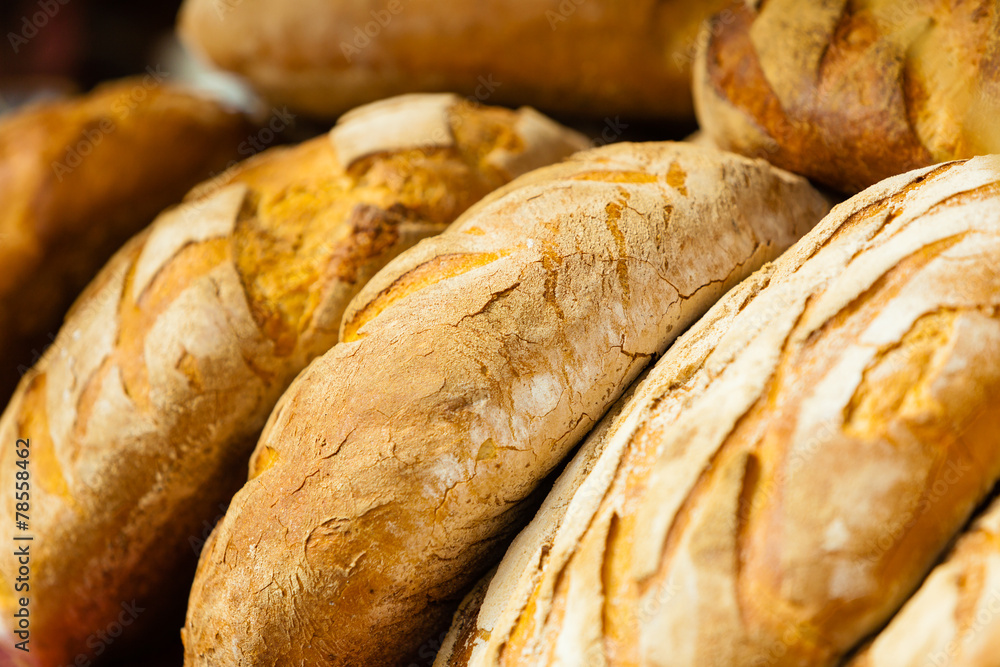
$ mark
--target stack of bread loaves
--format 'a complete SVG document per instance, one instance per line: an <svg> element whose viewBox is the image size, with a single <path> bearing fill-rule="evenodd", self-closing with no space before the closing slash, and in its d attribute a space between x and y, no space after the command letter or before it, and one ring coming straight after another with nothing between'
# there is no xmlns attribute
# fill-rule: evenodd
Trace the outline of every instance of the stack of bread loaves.
<svg viewBox="0 0 1000 667"><path fill-rule="evenodd" d="M446 226L480 197L522 172L553 162L585 145L583 138L529 109L473 108L451 95L420 95L381 102L351 113L328 134L293 148L273 148L195 189L183 204L166 212L117 254L75 305L52 346L19 387L0 421L0 440L29 439L32 483L32 629L39 665L61 665L81 652L89 635L118 617L123 599L153 610L192 564L204 522L213 520L245 479L247 459L262 425L281 393L308 361L336 343L343 309L365 281L395 255ZM15 585L18 560L10 555L0 561L0 606L9 620L20 604ZM17 508L13 494L4 497L2 535L11 540ZM0 451L1 474L13 480L20 460L12 446ZM12 651L10 642L3 643L0 654Z"/></svg>
<svg viewBox="0 0 1000 667"><path fill-rule="evenodd" d="M444 232L398 257L364 287L343 316L342 341L297 378L278 404L253 455L251 477L206 545L192 592L185 634L188 663L394 665L444 626L456 599L495 558L497 548L522 521L531 493L654 357L729 287L778 254L814 224L826 210L825 201L804 181L761 162L685 144L618 145L580 154L566 163L526 175L478 204Z"/></svg>
<svg viewBox="0 0 1000 667"><path fill-rule="evenodd" d="M319 118L342 115L331 131L294 147L270 149L204 182L126 242L142 223L225 158L248 126L241 116L164 88L95 136L129 83L0 123L0 190L13 207L0 222L0 253L15 269L0 285L0 335L37 301L39 323L123 242L67 315L54 343L22 380L0 420L0 477L19 485L0 494L0 540L30 550L0 554L0 664L30 667L101 664L104 630L117 626L125 602L149 611L126 630L141 641L156 624L172 624L187 667L356 666L576 666L1000 667L1000 155L1000 4L994 0L653 1L185 0L179 26L188 43L217 64L244 76L264 99ZM654 121L652 141L603 146L533 110L482 106L485 99L595 119L611 114ZM81 134L94 142L94 158L50 179L45 167ZM666 141L693 114L693 98L701 131L696 141ZM186 600L184 627L169 611ZM854 196L831 209L832 191Z"/></svg>
<svg viewBox="0 0 1000 667"><path fill-rule="evenodd" d="M885 623L918 585L999 478L1000 372L1000 158L990 157L918 171L887 180L837 207L818 227L780 259L727 295L667 353L614 416L596 429L558 482L535 521L518 538L488 585L465 603L438 663L442 665L544 664L603 665L834 665L854 646ZM919 665L920 648L943 649L951 635L971 634L965 625L995 586L984 578L995 555L996 519L984 518L978 535L962 541L954 558L874 645L858 664ZM966 651L964 664L995 665L995 635L985 635ZM932 637L921 636L921 627L944 618Z"/></svg>

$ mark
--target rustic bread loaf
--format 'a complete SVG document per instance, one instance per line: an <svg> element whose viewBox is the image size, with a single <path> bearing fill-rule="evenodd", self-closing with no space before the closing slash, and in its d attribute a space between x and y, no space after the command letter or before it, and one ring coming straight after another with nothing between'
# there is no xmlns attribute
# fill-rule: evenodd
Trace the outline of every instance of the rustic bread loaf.
<svg viewBox="0 0 1000 667"><path fill-rule="evenodd" d="M32 604L32 665L62 665L81 653L92 658L84 639L116 618L122 602L135 599L148 610L162 609L171 589L184 596L188 579L175 579L179 565L193 567L200 542L246 476L246 464L260 430L282 391L309 360L336 344L342 312L362 284L391 258L424 237L439 232L480 197L524 171L555 161L586 145L583 138L533 111L473 107L451 95L418 95L389 100L353 112L328 134L293 148L269 150L195 190L184 204L167 212L119 252L74 307L53 346L21 385L0 423L0 477L15 480L14 439L31 439ZM18 564L9 549L0 559L0 606L7 631L19 597L13 587ZM3 538L11 545L15 508L13 493L3 497ZM0 654L10 650L11 642L3 641Z"/></svg>
<svg viewBox="0 0 1000 667"><path fill-rule="evenodd" d="M888 620L916 587L1000 476L1000 409L1000 157L989 157L917 171L885 181L839 206L795 247L727 295L667 352L616 417L599 427L558 482L533 524L518 537L486 591L463 607L437 665L830 665Z"/></svg>
<svg viewBox="0 0 1000 667"><path fill-rule="evenodd" d="M188 43L217 65L246 77L267 98L317 116L333 116L355 105L403 92L453 90L493 103L530 104L549 110L596 116L621 114L661 117L691 117L690 75L699 25L704 18L727 4L724 0L633 0L625 4L616 0L476 0L296 0L186 0L179 18L181 33Z"/></svg>
<svg viewBox="0 0 1000 667"><path fill-rule="evenodd" d="M68 306L116 250L166 206L180 200L189 188L237 156L238 145L250 134L250 126L241 115L162 83L149 75L105 85L82 97L35 105L0 118L0 343L0 404L5 405L20 373L33 363L31 348L41 351L52 341L44 334L55 333Z"/></svg>
<svg viewBox="0 0 1000 667"><path fill-rule="evenodd" d="M919 590L869 646L848 663L848 667L993 667L1000 665L1000 501L995 501L961 538L944 563L935 568Z"/></svg>
<svg viewBox="0 0 1000 667"><path fill-rule="evenodd" d="M932 2L928 0L875 0L871 2L774 0L754 0L733 8L706 34L695 72L695 97L702 128L720 147L768 159L775 164L851 194L894 174L944 161L1000 151L1000 5L991 0Z"/></svg>
<svg viewBox="0 0 1000 667"><path fill-rule="evenodd" d="M650 360L730 286L792 243L824 214L827 203L804 181L761 162L687 144L617 144L581 154L568 162L531 173L483 200L440 236L425 241L392 262L363 288L344 315L341 343L308 367L286 392L273 413L251 461L251 479L238 494L204 550L190 600L185 635L187 665L314 664L393 665L446 624L455 602L498 556L497 549L520 524L525 499L593 425Z"/></svg>

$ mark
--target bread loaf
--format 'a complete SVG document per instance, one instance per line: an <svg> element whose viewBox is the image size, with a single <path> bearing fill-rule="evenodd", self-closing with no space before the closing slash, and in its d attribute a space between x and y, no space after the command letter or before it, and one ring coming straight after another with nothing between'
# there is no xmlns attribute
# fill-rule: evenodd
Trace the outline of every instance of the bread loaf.
<svg viewBox="0 0 1000 667"><path fill-rule="evenodd" d="M80 655L93 660L86 638L118 617L121 603L136 599L150 617L174 594L185 595L187 582L177 568L193 566L204 536L246 477L247 460L262 426L281 393L309 360L335 344L343 310L364 282L396 254L445 227L480 197L526 170L552 162L584 146L583 138L533 111L473 107L451 95L420 95L388 100L353 112L328 134L296 147L269 150L196 189L183 205L163 213L149 229L125 245L76 304L54 344L22 384L0 422L0 476L14 481L16 457L11 446L17 438L30 439L31 491L31 654L11 650L13 641L0 642L0 653L37 665L64 665ZM0 607L8 636L20 595L13 589L18 562L8 549L0 559ZM10 545L15 523L14 494L4 494L1 535Z"/></svg>
<svg viewBox="0 0 1000 667"><path fill-rule="evenodd" d="M51 340L45 334L54 334L71 302L124 241L144 227L165 206L177 202L192 185L225 167L251 131L249 123L241 116L147 76L105 85L83 97L35 105L0 118L0 307L0 405L5 405L21 372L27 369Z"/></svg>
<svg viewBox="0 0 1000 667"><path fill-rule="evenodd" d="M995 501L961 539L943 563L936 567L918 591L870 645L848 663L848 667L993 667L1000 665L1000 502Z"/></svg>
<svg viewBox="0 0 1000 667"><path fill-rule="evenodd" d="M691 117L690 75L698 28L703 18L728 4L723 0L633 0L627 4L614 0L366 0L187 0L180 14L180 29L187 42L219 66L245 76L266 98L316 116L333 116L352 106L403 92L453 90L493 103L530 104L544 109L593 116L611 115Z"/></svg>
<svg viewBox="0 0 1000 667"><path fill-rule="evenodd" d="M185 631L186 665L312 664L393 665L443 626L460 596L497 557L500 544L519 525L525 500L652 358L731 285L789 245L825 213L826 203L805 181L757 161L685 144L618 144L575 156L571 161L531 173L481 201L442 234L399 256L364 287L343 316L342 343L309 366L278 402L251 460L251 479L238 494L204 550L192 592Z"/></svg>
<svg viewBox="0 0 1000 667"><path fill-rule="evenodd" d="M943 161L1000 152L1000 130L995 120L1000 116L1000 5L991 0L932 2L928 0L876 0L871 2L772 0L754 0L731 9L701 41L706 45L695 68L695 97L701 126L718 146L748 155L765 157L777 165L851 194L890 176Z"/></svg>
<svg viewBox="0 0 1000 667"><path fill-rule="evenodd" d="M1000 413L1000 158L994 156L929 168L890 179L840 205L802 241L727 295L667 352L616 417L598 427L560 479L534 522L517 538L485 592L465 605L436 664L440 666L531 665L831 665L889 619L916 587L1000 476L1000 450L995 445Z"/></svg>

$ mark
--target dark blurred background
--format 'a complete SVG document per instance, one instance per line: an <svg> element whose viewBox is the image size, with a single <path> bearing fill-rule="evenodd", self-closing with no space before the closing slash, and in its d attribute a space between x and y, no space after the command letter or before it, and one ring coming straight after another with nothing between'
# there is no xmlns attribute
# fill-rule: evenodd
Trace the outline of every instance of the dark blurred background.
<svg viewBox="0 0 1000 667"><path fill-rule="evenodd" d="M0 25L4 41L0 48L0 86L11 105L33 91L51 90L58 91L87 90L100 81L141 72L150 63L154 53L171 34L181 0L147 0L143 3L120 0L4 0L0 5Z"/></svg>

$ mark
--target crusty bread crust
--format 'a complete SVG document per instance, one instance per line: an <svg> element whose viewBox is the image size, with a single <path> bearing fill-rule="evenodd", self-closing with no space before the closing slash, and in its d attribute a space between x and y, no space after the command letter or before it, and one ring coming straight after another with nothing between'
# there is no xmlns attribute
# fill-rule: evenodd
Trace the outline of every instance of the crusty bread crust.
<svg viewBox="0 0 1000 667"><path fill-rule="evenodd" d="M989 157L917 171L885 181L839 206L801 242L727 295L662 358L619 413L588 439L533 523L518 537L479 604L466 604L436 664L450 667L529 664L646 665L831 665L890 618L919 583L1000 476L996 434L1000 424L1000 270L1000 158Z"/></svg>
<svg viewBox="0 0 1000 667"><path fill-rule="evenodd" d="M251 479L236 497L203 553L191 598L185 634L187 665L320 664L390 666L445 626L455 603L498 554L497 549L522 523L525 498L586 433L644 367L728 288L803 235L827 209L827 203L806 181L758 161L687 144L620 144L581 154L564 163L529 174L484 199L445 232L399 256L365 286L344 314L342 343L309 366L283 396L266 426L251 463Z"/></svg>
<svg viewBox="0 0 1000 667"><path fill-rule="evenodd" d="M181 34L189 44L219 66L243 75L267 98L314 115L330 117L356 105L403 92L448 90L503 104L530 104L541 109L600 117L618 114L652 117L691 117L690 73L699 25L707 16L729 4L727 0L585 0L472 0L187 0L179 17Z"/></svg>
<svg viewBox="0 0 1000 667"><path fill-rule="evenodd" d="M702 41L705 45L695 66L695 97L699 120L706 134L720 147L769 160L775 164L845 192L855 193L887 177L939 162L1000 151L1000 5L991 0L934 2L927 0L876 0L872 2L773 0L755 0L732 10L730 21L718 21Z"/></svg>
<svg viewBox="0 0 1000 667"><path fill-rule="evenodd" d="M202 186L119 252L75 305L54 344L22 384L0 422L0 475L14 480L14 439L30 437L32 476L32 651L29 657L42 665L63 665L89 650L84 640L116 619L121 603L136 598L151 611L165 607L164 600L185 592L176 580L177 567L192 566L207 530L245 479L247 460L258 434L280 394L307 363L336 343L343 309L365 281L393 257L426 236L440 232L473 202L526 169L541 166L578 150L586 140L532 111L473 107L451 95L421 95L390 100L356 111L328 134L298 146L267 151ZM16 560L10 551L0 558L0 606L7 626L14 608ZM14 496L4 495L2 536L9 541L14 527Z"/></svg>

